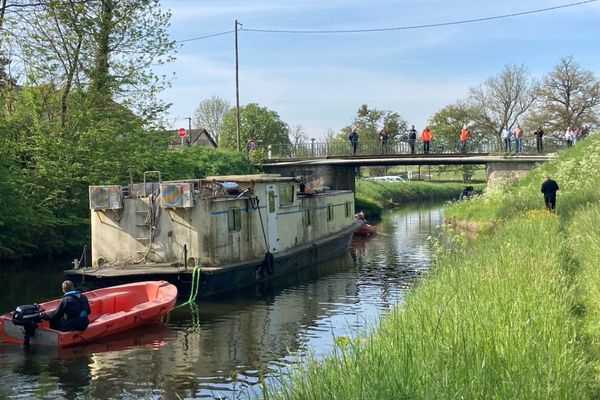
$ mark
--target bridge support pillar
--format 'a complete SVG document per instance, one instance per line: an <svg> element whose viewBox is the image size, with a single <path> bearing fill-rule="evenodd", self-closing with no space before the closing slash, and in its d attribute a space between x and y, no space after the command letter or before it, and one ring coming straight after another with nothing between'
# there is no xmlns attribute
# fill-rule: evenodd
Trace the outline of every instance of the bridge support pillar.
<svg viewBox="0 0 600 400"><path fill-rule="evenodd" d="M536 164L529 162L520 162L516 160L513 162L504 160L501 162L488 162L486 166L487 183L489 187L514 180L527 174Z"/></svg>
<svg viewBox="0 0 600 400"><path fill-rule="evenodd" d="M265 165L263 168L265 173L281 174L283 176L301 176L307 188L316 188L325 186L335 190L355 190L355 168L346 166L324 165Z"/></svg>

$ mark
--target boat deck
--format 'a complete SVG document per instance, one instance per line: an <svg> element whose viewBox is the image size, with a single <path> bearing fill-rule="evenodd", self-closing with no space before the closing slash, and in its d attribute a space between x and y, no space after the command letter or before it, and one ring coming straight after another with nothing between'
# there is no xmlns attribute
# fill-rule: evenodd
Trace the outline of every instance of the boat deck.
<svg viewBox="0 0 600 400"><path fill-rule="evenodd" d="M153 263L151 264L128 264L118 267L109 265L95 268L82 268L66 270L64 273L69 276L85 276L97 278L115 278L132 276L136 276L140 277L154 275L176 275L188 273L192 273L194 268L170 263ZM238 263L215 267L213 266L201 266L201 272L204 274L209 274L229 269L248 264L250 262L247 261ZM251 264L260 263L263 259L250 260Z"/></svg>

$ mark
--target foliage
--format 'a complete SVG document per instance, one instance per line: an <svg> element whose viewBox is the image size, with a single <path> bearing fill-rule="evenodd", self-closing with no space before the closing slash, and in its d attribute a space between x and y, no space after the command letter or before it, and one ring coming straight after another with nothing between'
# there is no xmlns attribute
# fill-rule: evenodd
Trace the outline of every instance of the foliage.
<svg viewBox="0 0 600 400"><path fill-rule="evenodd" d="M209 133L218 143L224 116L231 108L230 102L217 96L212 96L211 98L201 101L194 113L193 121L196 127L206 129Z"/></svg>
<svg viewBox="0 0 600 400"><path fill-rule="evenodd" d="M377 144L380 130L385 129L389 140L399 140L407 131L407 123L398 113L388 110L379 110L375 108L369 109L368 105L364 104L358 109L355 118L350 126L344 127L338 137L340 141L347 141L350 133L354 130L359 134L359 142L367 146Z"/></svg>
<svg viewBox="0 0 600 400"><path fill-rule="evenodd" d="M156 113L164 110L164 106L156 97L157 92L169 85L164 77L156 76L151 67L172 61L176 42L168 39L166 30L171 14L160 9L159 0L94 0L84 1L68 0L33 2L17 7L15 13L8 15L10 31L6 37L16 54L11 60L12 69L22 73L17 79L25 84L34 86L47 85L62 93L60 115L64 127L66 123L69 95L73 89L94 92L90 105L98 107L108 106L115 101L133 109L146 121L152 122L156 117Z"/></svg>
<svg viewBox="0 0 600 400"><path fill-rule="evenodd" d="M239 152L195 146L189 146L176 149L165 153L158 162L157 166L162 173L163 179L169 179L173 180L180 179L202 178L207 176L241 174L249 174L258 173L255 167L248 163Z"/></svg>
<svg viewBox="0 0 600 400"><path fill-rule="evenodd" d="M142 120L120 105L115 104L90 114L85 105L76 117L80 121L78 129L65 134L60 129L60 122L46 113L50 104L59 104L60 94L48 87L24 87L13 96L13 111L8 117L0 114L0 138L2 142L2 161L0 168L2 201L0 217L5 229L0 230L0 257L19 257L40 254L57 254L67 251L79 251L89 238L88 186L94 184L128 184L131 173L138 182L145 170L161 170L166 179L194 178L210 175L237 173L253 171L241 155L221 151L188 147L172 151L166 146L171 138L171 132L146 130ZM79 112L78 105L89 101L85 93L74 92L70 96L78 96L69 112L73 115Z"/></svg>
<svg viewBox="0 0 600 400"><path fill-rule="evenodd" d="M477 110L472 106L463 101L458 101L455 103L447 106L436 112L430 119L429 124L433 134L433 143L437 146L441 146L445 149L449 149L456 150L459 142L459 134L464 125L469 127L471 136L470 140L476 143L480 143L485 140L482 130L475 118L477 114Z"/></svg>
<svg viewBox="0 0 600 400"><path fill-rule="evenodd" d="M240 147L245 149L247 142L251 140L261 141L263 145L290 145L290 140L288 136L288 126L280 118L277 112L270 110L255 103L251 103L240 107ZM224 115L220 143L220 147L227 149L233 150L237 149L236 112L235 108L232 108Z"/></svg>
<svg viewBox="0 0 600 400"><path fill-rule="evenodd" d="M600 79L596 78L592 71L583 69L572 57L562 58L551 72L544 77L537 93L538 99L533 112L527 119L528 130L533 130L538 126L543 126L548 133L554 133L562 139L562 134L570 127L577 128L584 125L597 126L600 121L598 114L600 103Z"/></svg>

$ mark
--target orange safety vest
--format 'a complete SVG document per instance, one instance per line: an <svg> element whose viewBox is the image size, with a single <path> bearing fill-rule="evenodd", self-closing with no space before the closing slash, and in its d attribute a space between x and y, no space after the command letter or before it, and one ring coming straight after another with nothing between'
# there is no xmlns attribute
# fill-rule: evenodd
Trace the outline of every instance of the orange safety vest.
<svg viewBox="0 0 600 400"><path fill-rule="evenodd" d="M460 141L465 141L469 139L470 135L468 128L463 128L462 130L461 128L459 139L460 137Z"/></svg>
<svg viewBox="0 0 600 400"><path fill-rule="evenodd" d="M430 129L424 129L421 134L421 140L425 142L431 141L432 137L432 133Z"/></svg>

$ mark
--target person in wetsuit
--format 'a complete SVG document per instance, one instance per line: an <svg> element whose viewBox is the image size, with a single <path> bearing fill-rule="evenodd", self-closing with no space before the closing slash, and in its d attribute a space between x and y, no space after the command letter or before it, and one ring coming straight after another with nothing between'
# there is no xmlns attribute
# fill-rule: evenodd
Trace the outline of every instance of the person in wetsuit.
<svg viewBox="0 0 600 400"><path fill-rule="evenodd" d="M72 331L83 331L88 327L89 323L90 306L87 297L75 289L73 283L69 280L62 282L62 288L64 295L58 307L52 311L42 311L39 316L43 319L49 320L51 329L53 329L65 332Z"/></svg>
<svg viewBox="0 0 600 400"><path fill-rule="evenodd" d="M546 180L543 183L541 187L541 192L543 193L546 206L548 210L553 212L555 208L556 202L556 193L559 189L557 182L553 180L548 176L546 176Z"/></svg>

